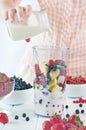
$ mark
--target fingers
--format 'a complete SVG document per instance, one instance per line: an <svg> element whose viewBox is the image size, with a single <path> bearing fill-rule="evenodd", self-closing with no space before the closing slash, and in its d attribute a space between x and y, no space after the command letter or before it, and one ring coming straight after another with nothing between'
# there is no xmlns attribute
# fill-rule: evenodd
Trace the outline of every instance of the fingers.
<svg viewBox="0 0 86 130"><path fill-rule="evenodd" d="M4 19L6 20L10 20L12 23L15 19L16 10L15 9L11 9L8 13L8 11L4 12Z"/></svg>
<svg viewBox="0 0 86 130"><path fill-rule="evenodd" d="M22 6L15 8L17 9L10 9L10 10L5 12L4 14L4 18L5 20L9 20L10 22L14 22L15 20L16 14L18 18L18 21L23 22L24 20L25 15L26 16L30 16L30 15L32 12L32 7L29 5L25 6L27 7L20 7Z"/></svg>
<svg viewBox="0 0 86 130"><path fill-rule="evenodd" d="M23 7L19 7L18 6L17 11L18 20L22 22L24 21L25 9Z"/></svg>
<svg viewBox="0 0 86 130"><path fill-rule="evenodd" d="M27 5L26 8L26 15L28 15L28 16L32 13L32 9L31 5Z"/></svg>
<svg viewBox="0 0 86 130"><path fill-rule="evenodd" d="M17 10L13 9L8 13L8 19L11 21L9 22L14 22L15 18L16 11Z"/></svg>
<svg viewBox="0 0 86 130"><path fill-rule="evenodd" d="M4 14L4 19L7 20L8 20L8 12L7 10Z"/></svg>

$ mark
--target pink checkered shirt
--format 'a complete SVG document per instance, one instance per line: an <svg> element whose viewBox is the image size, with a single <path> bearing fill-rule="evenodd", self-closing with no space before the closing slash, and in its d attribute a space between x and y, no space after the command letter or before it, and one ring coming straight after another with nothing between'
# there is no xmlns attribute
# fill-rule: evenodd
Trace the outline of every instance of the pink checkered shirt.
<svg viewBox="0 0 86 130"><path fill-rule="evenodd" d="M62 43L66 44L69 48L68 63L67 71L68 75L77 76L79 75L86 76L86 0L38 0L39 4L42 9L46 9L48 16L51 27L55 32L57 39L56 43Z"/></svg>

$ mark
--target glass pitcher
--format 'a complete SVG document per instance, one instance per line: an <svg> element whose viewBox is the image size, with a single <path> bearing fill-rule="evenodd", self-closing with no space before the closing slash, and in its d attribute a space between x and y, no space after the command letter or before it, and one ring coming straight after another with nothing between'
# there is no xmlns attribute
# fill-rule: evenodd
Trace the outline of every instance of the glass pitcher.
<svg viewBox="0 0 86 130"><path fill-rule="evenodd" d="M54 116L52 115L57 114L62 115L64 111L64 107L65 93L64 95L66 84L66 75L67 57L67 48L63 46L40 46L42 47L35 46L34 48L33 46L34 68L34 96L35 114L36 114L40 116L49 117Z"/></svg>
<svg viewBox="0 0 86 130"><path fill-rule="evenodd" d="M12 24L10 21L6 21L5 23L7 28L8 33L11 39L15 41L20 40L24 40L28 38L30 38L39 34L43 32L47 32L50 31L50 28L47 16L46 10L42 10L38 11L33 11L31 15L32 16L26 17L25 15L24 22L20 23L22 22L19 22L17 16L16 17L14 22Z"/></svg>

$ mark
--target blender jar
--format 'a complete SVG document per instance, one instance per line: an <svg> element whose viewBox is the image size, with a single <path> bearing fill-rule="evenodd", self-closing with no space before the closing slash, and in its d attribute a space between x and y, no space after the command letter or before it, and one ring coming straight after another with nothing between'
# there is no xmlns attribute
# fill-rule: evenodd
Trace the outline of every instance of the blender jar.
<svg viewBox="0 0 86 130"><path fill-rule="evenodd" d="M33 46L34 68L34 96L35 114L36 114L40 116L49 117L54 116L52 115L57 114L62 115L64 111L64 100L65 98L64 94L66 85L66 68L67 52L67 48L63 46L64 47L58 46L40 46L42 47L35 46L34 48Z"/></svg>

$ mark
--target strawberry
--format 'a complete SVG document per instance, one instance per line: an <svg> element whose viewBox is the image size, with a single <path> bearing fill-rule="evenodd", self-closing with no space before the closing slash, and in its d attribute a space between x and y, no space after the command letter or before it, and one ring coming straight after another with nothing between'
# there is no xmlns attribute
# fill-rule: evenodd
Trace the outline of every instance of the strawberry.
<svg viewBox="0 0 86 130"><path fill-rule="evenodd" d="M50 121L47 121L47 120L43 122L42 126L42 130L51 130L51 125Z"/></svg>
<svg viewBox="0 0 86 130"><path fill-rule="evenodd" d="M54 65L54 62L51 58L48 63L48 66L50 66Z"/></svg>
<svg viewBox="0 0 86 130"><path fill-rule="evenodd" d="M56 64L60 64L65 62L62 60L55 60L54 63Z"/></svg>
<svg viewBox="0 0 86 130"><path fill-rule="evenodd" d="M50 118L50 122L53 126L55 123L61 123L62 121L62 119L60 115L56 115Z"/></svg>
<svg viewBox="0 0 86 130"><path fill-rule="evenodd" d="M39 64L35 64L35 73L38 74L40 73L40 69Z"/></svg>
<svg viewBox="0 0 86 130"><path fill-rule="evenodd" d="M71 130L68 128L70 128L74 130L78 130L78 126L72 123L66 123L66 128L69 130Z"/></svg>
<svg viewBox="0 0 86 130"><path fill-rule="evenodd" d="M55 124L51 126L51 130L66 130L65 125L62 123L55 123Z"/></svg>
<svg viewBox="0 0 86 130"><path fill-rule="evenodd" d="M77 130L86 130L86 127L79 127L79 129Z"/></svg>
<svg viewBox="0 0 86 130"><path fill-rule="evenodd" d="M1 112L0 115L0 122L4 124L8 123L8 117L6 113Z"/></svg>
<svg viewBox="0 0 86 130"><path fill-rule="evenodd" d="M73 123L77 116L77 115L74 114L69 117L68 122Z"/></svg>
<svg viewBox="0 0 86 130"><path fill-rule="evenodd" d="M69 128L66 130L76 130L76 128Z"/></svg>
<svg viewBox="0 0 86 130"><path fill-rule="evenodd" d="M80 119L80 117L74 114L75 115L71 115L68 120L68 122L73 124L79 127L79 126L83 126L83 123Z"/></svg>

